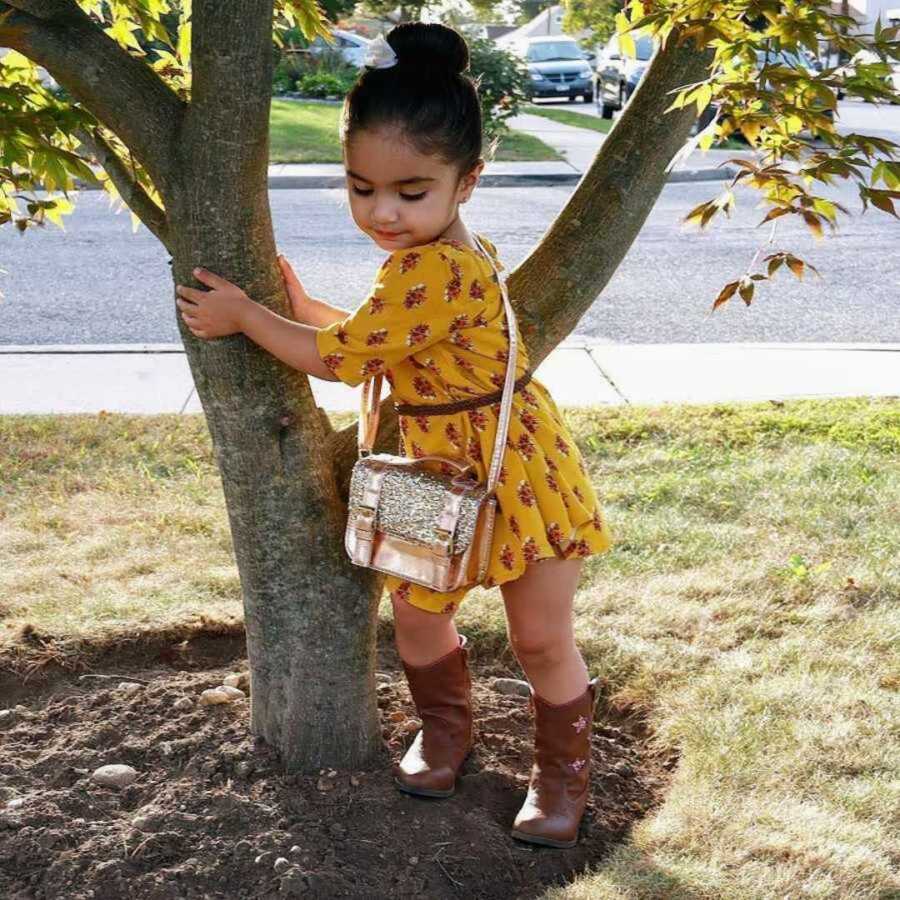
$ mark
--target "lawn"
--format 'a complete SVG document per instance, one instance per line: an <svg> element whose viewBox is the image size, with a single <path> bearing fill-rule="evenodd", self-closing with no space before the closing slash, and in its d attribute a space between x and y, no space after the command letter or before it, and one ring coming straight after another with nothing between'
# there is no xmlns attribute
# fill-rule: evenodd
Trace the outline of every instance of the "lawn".
<svg viewBox="0 0 900 900"><path fill-rule="evenodd" d="M659 746L676 750L680 760L663 804L635 827L629 839L566 887L551 889L550 898L623 898L900 897L900 756L900 401L860 399L757 404L571 409L563 410L601 496L617 543L610 553L588 558L575 602L576 635L592 674L602 675L601 712L630 710L644 716ZM242 608L223 499L205 423L200 416L101 416L0 417L0 656L8 666L26 623L42 634L95 641L191 622L241 622ZM475 589L460 608L458 627L483 649L505 647L506 635L499 592ZM331 414L335 426L350 424L354 414ZM378 616L389 623L391 606L383 597Z"/></svg>
<svg viewBox="0 0 900 900"><path fill-rule="evenodd" d="M537 104L532 103L526 106L523 111L529 114L538 115L563 124L604 133L608 133L614 124L614 120L607 120L589 113ZM734 149L747 151L747 144L728 136L724 141L713 145L713 149L728 150Z"/></svg>
<svg viewBox="0 0 900 900"><path fill-rule="evenodd" d="M342 159L338 130L340 108L339 104L307 103L274 98L271 105L270 122L270 163L340 163ZM521 161L558 160L563 159L555 150L532 136L518 132L514 132L502 140L494 159L498 161Z"/></svg>

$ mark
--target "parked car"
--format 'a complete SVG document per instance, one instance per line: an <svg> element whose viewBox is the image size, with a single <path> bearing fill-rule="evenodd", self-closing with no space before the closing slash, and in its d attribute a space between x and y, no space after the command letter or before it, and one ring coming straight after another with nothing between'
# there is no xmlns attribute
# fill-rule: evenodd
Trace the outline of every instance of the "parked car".
<svg viewBox="0 0 900 900"><path fill-rule="evenodd" d="M566 97L569 103L581 95L586 103L593 101L593 85L591 64L594 54L581 49L574 38L564 35L550 36L531 37L510 45L510 50L524 60L531 75L529 99L540 97Z"/></svg>
<svg viewBox="0 0 900 900"><path fill-rule="evenodd" d="M597 58L595 77L595 99L598 111L604 119L611 119L615 111L623 108L630 98L651 61L657 46L651 36L640 36L635 41L636 59L622 53L617 34L613 35Z"/></svg>
<svg viewBox="0 0 900 900"><path fill-rule="evenodd" d="M814 76L821 70L816 59L807 51L799 53L788 50L782 49L777 51L763 50L756 50L757 65L760 70L764 65L773 66L783 66L796 69L802 69ZM834 120L834 110L820 103L814 103L814 107L832 121ZM769 86L767 81L765 86Z"/></svg>
<svg viewBox="0 0 900 900"><path fill-rule="evenodd" d="M345 61L358 68L362 67L366 52L371 40L353 32L333 28L331 32L336 42L330 45L323 37L318 36L305 48L301 52L316 56L329 51L338 52Z"/></svg>

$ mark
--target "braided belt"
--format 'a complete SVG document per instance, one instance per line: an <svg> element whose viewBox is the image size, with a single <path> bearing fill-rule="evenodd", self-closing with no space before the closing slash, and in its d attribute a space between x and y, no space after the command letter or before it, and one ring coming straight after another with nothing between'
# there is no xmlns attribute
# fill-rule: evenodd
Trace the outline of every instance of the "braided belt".
<svg viewBox="0 0 900 900"><path fill-rule="evenodd" d="M393 407L399 415L419 416L442 415L480 407L499 401L503 393L502 388L490 394L443 404L421 405L402 404L394 403ZM528 383L532 376L532 371L526 371L526 373L514 382L514 391L518 391Z"/></svg>

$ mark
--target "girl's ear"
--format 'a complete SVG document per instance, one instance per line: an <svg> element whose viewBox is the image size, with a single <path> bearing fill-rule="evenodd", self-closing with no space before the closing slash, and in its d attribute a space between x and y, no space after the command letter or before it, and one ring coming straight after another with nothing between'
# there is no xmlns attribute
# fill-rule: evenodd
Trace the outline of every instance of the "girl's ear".
<svg viewBox="0 0 900 900"><path fill-rule="evenodd" d="M458 202L463 203L469 199L477 183L486 161L480 157L471 170L461 179L460 186L460 192Z"/></svg>

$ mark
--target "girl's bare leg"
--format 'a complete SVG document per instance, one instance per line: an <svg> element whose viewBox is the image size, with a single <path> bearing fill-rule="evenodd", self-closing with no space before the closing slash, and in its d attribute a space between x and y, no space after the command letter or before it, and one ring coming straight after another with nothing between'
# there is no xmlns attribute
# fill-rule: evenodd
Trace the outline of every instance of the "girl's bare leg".
<svg viewBox="0 0 900 900"><path fill-rule="evenodd" d="M588 683L588 671L574 639L572 605L583 562L580 558L565 560L550 558L530 564L520 578L500 585L506 610L508 636L514 652L535 692L551 704L567 703L584 693Z"/></svg>
<svg viewBox="0 0 900 900"><path fill-rule="evenodd" d="M395 643L401 659L411 666L421 666L429 664L455 649L459 643L459 638L453 619L453 613L441 614L423 610L398 597L392 592L390 596L392 602L395 628Z"/></svg>

